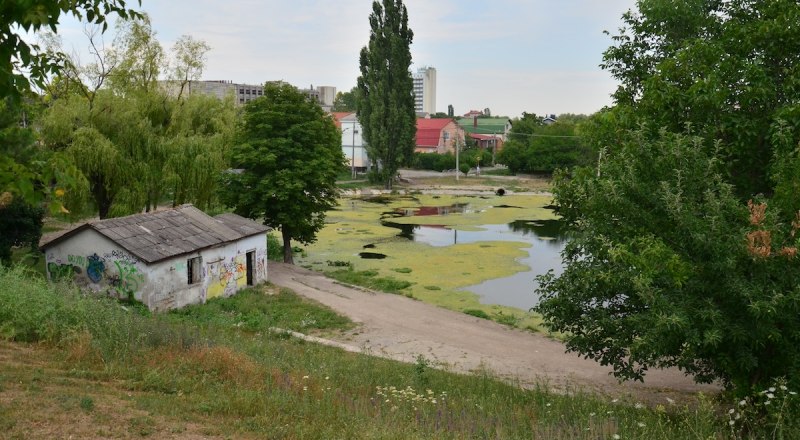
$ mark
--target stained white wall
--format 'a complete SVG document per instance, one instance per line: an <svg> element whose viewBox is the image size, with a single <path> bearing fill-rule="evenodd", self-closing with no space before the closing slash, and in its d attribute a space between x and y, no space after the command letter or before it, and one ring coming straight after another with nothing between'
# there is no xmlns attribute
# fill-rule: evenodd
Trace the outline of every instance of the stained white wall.
<svg viewBox="0 0 800 440"><path fill-rule="evenodd" d="M124 298L130 294L153 310L163 310L182 307L189 304L202 303L211 298L221 296L229 296L247 285L247 252L253 252L253 285L267 280L266 237L264 233L217 247L175 257L148 265L129 253L112 241L93 230L87 229L61 242L47 248L45 254L48 278L52 280L65 276L72 277L79 286L86 289ZM188 259L201 257L201 280L191 285L188 278Z"/></svg>

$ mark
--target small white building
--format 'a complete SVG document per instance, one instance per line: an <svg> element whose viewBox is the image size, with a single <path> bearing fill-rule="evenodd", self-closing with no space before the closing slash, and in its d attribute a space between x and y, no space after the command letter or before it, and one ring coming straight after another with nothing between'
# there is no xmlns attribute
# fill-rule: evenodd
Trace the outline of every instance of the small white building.
<svg viewBox="0 0 800 440"><path fill-rule="evenodd" d="M69 277L84 288L122 298L134 298L155 311L182 307L189 304L203 303L210 298L233 295L239 289L267 280L266 226L234 214L224 214L211 217L191 205L184 205L174 209L88 222L42 244L41 249L45 254L48 279L53 280Z"/></svg>
<svg viewBox="0 0 800 440"><path fill-rule="evenodd" d="M349 112L335 112L333 115L342 133L342 150L349 166L358 171L364 171L368 168L369 160L366 150L363 138L363 129L355 113Z"/></svg>

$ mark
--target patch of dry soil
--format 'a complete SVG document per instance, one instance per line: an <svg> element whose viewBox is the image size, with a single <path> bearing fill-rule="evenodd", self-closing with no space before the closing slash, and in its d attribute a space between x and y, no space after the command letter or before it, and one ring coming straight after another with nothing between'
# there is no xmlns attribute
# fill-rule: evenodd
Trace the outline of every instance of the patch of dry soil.
<svg viewBox="0 0 800 440"><path fill-rule="evenodd" d="M465 373L487 371L500 378L528 387L545 384L555 391L570 392L581 390L654 403L666 403L666 398L686 399L699 392L714 393L719 390L718 386L697 384L676 369L652 370L647 374L645 383L619 383L610 373L611 369L572 353L566 353L564 344L547 336L510 328L491 321L437 307L398 295L388 294L342 285L320 273L287 264L270 262L269 278L272 283L288 288L300 295L317 301L350 318L360 325L354 330L334 338L337 343L349 345L351 350L412 363L420 354L439 367L451 371Z"/></svg>

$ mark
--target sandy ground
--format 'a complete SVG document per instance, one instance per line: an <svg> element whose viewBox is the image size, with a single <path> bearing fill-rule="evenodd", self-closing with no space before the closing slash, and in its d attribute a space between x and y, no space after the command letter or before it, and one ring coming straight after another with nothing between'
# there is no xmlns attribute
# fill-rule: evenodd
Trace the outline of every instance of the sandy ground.
<svg viewBox="0 0 800 440"><path fill-rule="evenodd" d="M337 345L347 349L407 362L414 362L420 354L439 367L455 372L468 373L487 371L496 376L527 387L545 383L553 390L571 392L581 390L606 394L612 397L628 398L636 402L667 403L667 398L685 400L700 391L711 393L718 391L718 387L697 384L677 370L654 370L649 372L644 383L619 383L610 373L610 369L573 354L567 354L562 343L547 336L509 328L491 321L444 309L401 296L383 293L342 285L317 272L286 264L269 262L269 278L272 283L285 287L328 306L359 324L358 328L335 338Z"/></svg>

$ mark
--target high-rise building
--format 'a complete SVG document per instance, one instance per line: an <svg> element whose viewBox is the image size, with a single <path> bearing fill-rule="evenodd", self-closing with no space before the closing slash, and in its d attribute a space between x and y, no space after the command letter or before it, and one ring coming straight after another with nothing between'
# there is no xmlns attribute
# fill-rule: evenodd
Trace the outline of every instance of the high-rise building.
<svg viewBox="0 0 800 440"><path fill-rule="evenodd" d="M431 114L436 113L436 68L424 66L418 69L416 73L412 75L413 81L413 90L415 98L415 111L427 113Z"/></svg>

